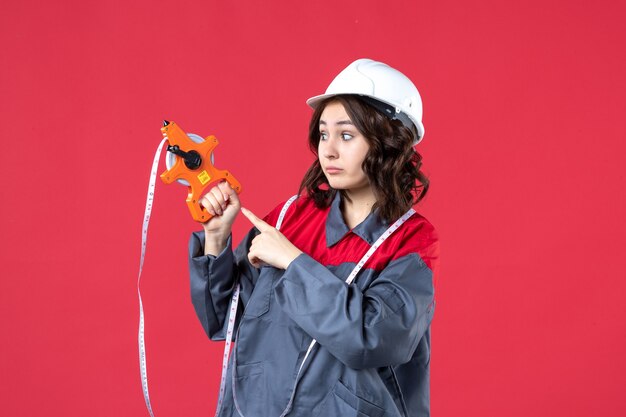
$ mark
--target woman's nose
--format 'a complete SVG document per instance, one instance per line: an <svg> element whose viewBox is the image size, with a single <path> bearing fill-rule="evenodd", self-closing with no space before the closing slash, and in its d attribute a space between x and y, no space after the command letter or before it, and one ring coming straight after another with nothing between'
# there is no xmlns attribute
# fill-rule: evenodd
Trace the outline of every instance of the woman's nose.
<svg viewBox="0 0 626 417"><path fill-rule="evenodd" d="M320 142L321 150L322 150L321 154L325 157L329 159L334 159L338 157L338 153L337 149L336 142L332 137L329 137L326 141Z"/></svg>

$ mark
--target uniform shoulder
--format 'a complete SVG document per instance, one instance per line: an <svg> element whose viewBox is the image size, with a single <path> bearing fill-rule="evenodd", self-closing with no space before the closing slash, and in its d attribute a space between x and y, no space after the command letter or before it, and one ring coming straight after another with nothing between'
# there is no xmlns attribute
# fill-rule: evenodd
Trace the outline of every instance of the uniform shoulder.
<svg viewBox="0 0 626 417"><path fill-rule="evenodd" d="M438 263L439 255L439 237L435 228L431 222L419 213L415 213L411 218L407 220L404 226L404 230L401 236L401 244L397 255L400 257L411 254L418 254L431 270L435 270Z"/></svg>
<svg viewBox="0 0 626 417"><path fill-rule="evenodd" d="M426 244L437 242L439 239L438 234L433 224L421 214L416 212L406 223L404 238L420 246Z"/></svg>

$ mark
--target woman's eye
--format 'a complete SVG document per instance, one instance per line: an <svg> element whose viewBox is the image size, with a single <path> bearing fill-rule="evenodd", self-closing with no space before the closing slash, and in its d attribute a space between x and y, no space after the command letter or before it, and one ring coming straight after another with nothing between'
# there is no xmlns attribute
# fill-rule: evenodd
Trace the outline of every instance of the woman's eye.
<svg viewBox="0 0 626 417"><path fill-rule="evenodd" d="M320 132L320 140L326 140L327 138L327 133L325 132Z"/></svg>
<svg viewBox="0 0 626 417"><path fill-rule="evenodd" d="M341 135L343 140L346 141L351 139L354 137L351 134L347 133L342 133L342 135Z"/></svg>

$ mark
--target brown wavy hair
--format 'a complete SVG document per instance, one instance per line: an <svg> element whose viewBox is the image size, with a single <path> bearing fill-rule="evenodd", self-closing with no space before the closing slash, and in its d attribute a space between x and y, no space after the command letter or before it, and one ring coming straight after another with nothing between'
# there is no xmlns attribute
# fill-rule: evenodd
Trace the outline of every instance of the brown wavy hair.
<svg viewBox="0 0 626 417"><path fill-rule="evenodd" d="M329 184L319 162L318 145L320 140L319 123L324 108L331 102L338 102L343 105L351 121L368 142L369 148L362 166L372 186L377 202L372 209L377 209L380 217L390 223L400 217L412 206L425 197L429 187L429 180L420 169L422 165L422 157L412 146L416 132L403 125L401 121L391 119L354 95L340 95L329 98L318 105L311 119L309 127L309 148L318 157L307 171L300 185L299 196L305 193L313 199L317 207L326 208L331 204L338 190L333 189Z"/></svg>

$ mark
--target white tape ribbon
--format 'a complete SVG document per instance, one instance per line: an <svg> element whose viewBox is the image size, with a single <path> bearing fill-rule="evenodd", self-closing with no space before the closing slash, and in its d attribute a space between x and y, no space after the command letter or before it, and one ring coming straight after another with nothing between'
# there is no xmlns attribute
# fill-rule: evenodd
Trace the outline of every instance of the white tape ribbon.
<svg viewBox="0 0 626 417"><path fill-rule="evenodd" d="M222 404L225 391L225 383L232 339L237 310L240 291L240 284L237 283L231 299L228 320L227 331L223 356L222 369L218 402L215 415L218 416Z"/></svg>
<svg viewBox="0 0 626 417"><path fill-rule="evenodd" d="M240 290L240 283L237 283L231 299L231 304L230 304L227 329L222 365L222 373L220 383L220 387L215 417L218 417L221 407L225 391L227 369L231 347L232 338L234 331L234 327L238 305ZM279 231L288 208L298 196L294 195L285 203L279 215L276 226Z"/></svg>
<svg viewBox="0 0 626 417"><path fill-rule="evenodd" d="M142 388L146 406L151 417L154 417L149 396L146 357L146 352L144 332L145 328L143 307L140 289L140 281L145 257L147 242L148 228L154 199L156 178L159 161L163 146L167 140L165 136L157 148L154 158L151 171L142 228L142 237L141 252L138 277L137 282L137 287L139 302L140 314L138 336L139 359Z"/></svg>

